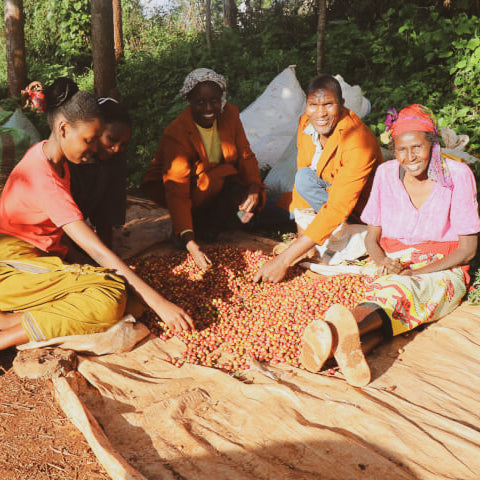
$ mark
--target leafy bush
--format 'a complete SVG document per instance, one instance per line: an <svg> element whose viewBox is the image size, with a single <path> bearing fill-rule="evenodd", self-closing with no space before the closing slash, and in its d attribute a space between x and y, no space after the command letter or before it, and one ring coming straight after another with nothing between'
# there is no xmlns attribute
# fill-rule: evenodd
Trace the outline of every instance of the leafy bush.
<svg viewBox="0 0 480 480"><path fill-rule="evenodd" d="M91 66L90 23L90 9L88 0L44 0L40 2L36 0L24 0L25 28L25 40L30 65L37 63L43 63L40 59L53 60L65 66L70 65L78 70Z"/></svg>

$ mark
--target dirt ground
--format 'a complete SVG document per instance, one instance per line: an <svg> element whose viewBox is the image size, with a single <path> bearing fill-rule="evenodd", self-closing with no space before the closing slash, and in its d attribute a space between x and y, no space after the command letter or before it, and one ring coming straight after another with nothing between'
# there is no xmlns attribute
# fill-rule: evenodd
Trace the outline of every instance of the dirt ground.
<svg viewBox="0 0 480 480"><path fill-rule="evenodd" d="M58 480L62 479L85 480L109 480L110 478L99 464L83 436L67 419L54 400L50 381L46 379L31 380L21 379L13 372L12 361L16 354L15 348L0 352L0 478L4 480Z"/></svg>

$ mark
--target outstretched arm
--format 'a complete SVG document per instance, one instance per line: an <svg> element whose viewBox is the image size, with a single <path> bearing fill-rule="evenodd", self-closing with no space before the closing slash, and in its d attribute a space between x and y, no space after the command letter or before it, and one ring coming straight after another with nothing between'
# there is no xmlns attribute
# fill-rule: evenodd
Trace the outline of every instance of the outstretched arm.
<svg viewBox="0 0 480 480"><path fill-rule="evenodd" d="M174 330L182 330L194 328L193 320L190 317L183 309L170 302L158 293L138 276L116 255L102 243L98 237L82 219L63 226L63 231L76 243L94 260L101 266L113 270L118 274L125 278L128 283L168 326Z"/></svg>

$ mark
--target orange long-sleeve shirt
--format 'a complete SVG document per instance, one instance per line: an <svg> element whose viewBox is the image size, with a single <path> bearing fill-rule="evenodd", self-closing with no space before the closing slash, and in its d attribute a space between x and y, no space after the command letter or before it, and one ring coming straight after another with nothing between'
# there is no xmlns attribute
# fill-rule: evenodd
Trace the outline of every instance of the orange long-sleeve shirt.
<svg viewBox="0 0 480 480"><path fill-rule="evenodd" d="M352 214L358 218L367 202L376 168L383 161L381 151L377 139L368 127L351 111L344 107L339 121L324 147L317 166L317 176L332 185L328 188L328 199L304 233L317 244L322 244L336 228ZM300 117L297 138L298 151L297 162L297 169L309 166L315 153L315 146L311 136L303 132L310 122L305 114ZM294 186L290 211L296 208L310 208L308 204L298 193Z"/></svg>
<svg viewBox="0 0 480 480"><path fill-rule="evenodd" d="M237 107L227 103L217 120L217 126L220 139L223 159L220 164L210 163L199 133L196 127L189 106L165 129L155 156L144 177L143 185L152 182L164 189L165 203L170 212L174 230L176 234L188 229L193 230L191 210L218 193L222 187L226 176L233 176L232 179L245 186L255 183L262 185L257 160L251 149L242 125Z"/></svg>

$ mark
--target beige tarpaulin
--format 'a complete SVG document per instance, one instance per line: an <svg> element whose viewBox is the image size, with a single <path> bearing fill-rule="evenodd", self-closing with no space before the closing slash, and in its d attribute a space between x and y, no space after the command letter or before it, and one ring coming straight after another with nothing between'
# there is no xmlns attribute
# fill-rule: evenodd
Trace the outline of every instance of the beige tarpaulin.
<svg viewBox="0 0 480 480"><path fill-rule="evenodd" d="M257 371L247 372L242 382L217 370L186 364L179 369L165 361L167 354L174 355L182 349L176 338L167 342L151 338L127 354L80 358L79 371L95 389L76 382L73 387L86 409L98 420L111 444L106 450L118 454L147 479L360 479L478 479L480 470L480 310L464 305L454 313L420 332L394 339L369 356L374 381L364 389L351 388L338 374L334 376L318 375L287 367L267 367L280 379L276 381ZM143 478L121 474L116 473L112 478Z"/></svg>
<svg viewBox="0 0 480 480"><path fill-rule="evenodd" d="M56 398L69 417L81 430L113 480L166 479L210 480L345 479L480 479L480 308L462 305L454 313L421 331L389 341L368 357L374 379L368 387L361 389L350 387L340 375L313 374L286 366L266 366L268 376L258 368L248 371L241 380L215 369L185 364L179 369L166 361L167 355L177 356L184 346L175 338L165 342L150 336L129 353L79 357L78 374L54 379ZM271 242L235 235L225 241L249 248L268 248Z"/></svg>

